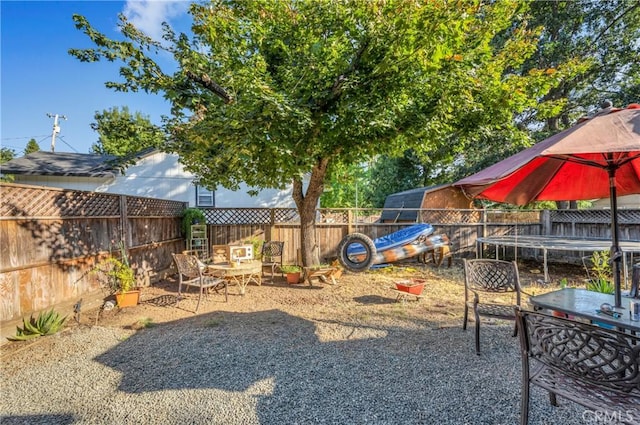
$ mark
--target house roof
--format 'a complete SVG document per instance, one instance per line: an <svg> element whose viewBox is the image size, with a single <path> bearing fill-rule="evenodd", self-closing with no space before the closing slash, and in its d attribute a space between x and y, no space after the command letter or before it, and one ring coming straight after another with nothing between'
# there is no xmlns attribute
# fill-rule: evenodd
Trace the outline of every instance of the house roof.
<svg viewBox="0 0 640 425"><path fill-rule="evenodd" d="M114 177L119 174L122 166L121 161L116 157L111 155L38 151L12 160L0 165L0 173L7 174L85 177Z"/></svg>

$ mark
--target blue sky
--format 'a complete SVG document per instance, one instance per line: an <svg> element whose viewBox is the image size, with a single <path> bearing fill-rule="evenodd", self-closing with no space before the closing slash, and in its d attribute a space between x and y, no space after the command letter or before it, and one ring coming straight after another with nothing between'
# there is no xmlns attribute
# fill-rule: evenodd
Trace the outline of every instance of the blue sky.
<svg viewBox="0 0 640 425"><path fill-rule="evenodd" d="M92 48L90 40L80 31L75 28L71 17L75 13L85 16L94 28L112 38L120 38L117 30L118 14L123 12L138 27L156 39L160 39L160 24L165 20L182 31L188 27L187 2L144 1L13 1L1 0L0 5L1 24L0 29L1 50L0 55L0 146L12 149L21 157L28 141L34 137L42 150L51 151L52 118L47 117L47 113L65 115L68 119L59 121L61 130L56 139L55 152L87 152L99 136L90 128L95 112L114 107L128 106L131 112L140 111L156 123L160 123L161 115L169 113L169 106L160 95L147 95L143 93L118 93L105 87L104 82L111 80L119 81L118 64L102 63L82 63L68 54L70 48Z"/></svg>

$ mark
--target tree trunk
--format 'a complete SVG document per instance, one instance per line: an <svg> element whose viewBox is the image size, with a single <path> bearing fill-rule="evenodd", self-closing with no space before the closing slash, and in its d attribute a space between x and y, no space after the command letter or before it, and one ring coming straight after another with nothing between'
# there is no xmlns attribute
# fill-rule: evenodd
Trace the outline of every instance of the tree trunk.
<svg viewBox="0 0 640 425"><path fill-rule="evenodd" d="M302 179L297 179L293 181L293 198L296 204L300 219L300 241L302 266L308 267L320 264L319 251L319 245L317 241L315 229L315 214L317 205L323 190L329 159L320 159L317 164L313 167L306 193L304 193Z"/></svg>

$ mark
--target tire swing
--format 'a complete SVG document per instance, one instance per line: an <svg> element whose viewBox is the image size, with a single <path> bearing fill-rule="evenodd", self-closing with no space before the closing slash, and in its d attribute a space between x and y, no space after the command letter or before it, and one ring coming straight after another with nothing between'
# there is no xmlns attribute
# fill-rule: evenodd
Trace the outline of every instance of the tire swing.
<svg viewBox="0 0 640 425"><path fill-rule="evenodd" d="M338 259L341 265L347 270L353 272L361 272L366 270L373 264L376 253L376 248L372 239L365 235L360 233L353 233L344 237L341 241L338 247ZM350 246L355 246L351 250L356 250L357 254L348 255Z"/></svg>

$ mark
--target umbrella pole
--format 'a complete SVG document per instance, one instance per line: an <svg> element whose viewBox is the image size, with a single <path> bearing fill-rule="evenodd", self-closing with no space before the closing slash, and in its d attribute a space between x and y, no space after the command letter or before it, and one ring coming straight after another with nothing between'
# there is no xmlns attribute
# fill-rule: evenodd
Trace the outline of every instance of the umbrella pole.
<svg viewBox="0 0 640 425"><path fill-rule="evenodd" d="M621 280L620 263L623 255L619 246L619 235L617 211L617 199L615 179L616 170L613 166L608 169L610 188L611 223L612 229L612 236L613 242L610 255L613 262L614 287L615 308L621 308Z"/></svg>

